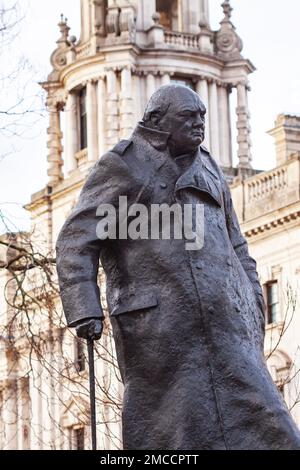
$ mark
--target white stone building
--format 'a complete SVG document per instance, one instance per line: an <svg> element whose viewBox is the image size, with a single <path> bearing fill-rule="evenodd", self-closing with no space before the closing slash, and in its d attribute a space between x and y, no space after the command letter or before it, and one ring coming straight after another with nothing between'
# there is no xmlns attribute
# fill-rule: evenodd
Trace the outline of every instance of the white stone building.
<svg viewBox="0 0 300 470"><path fill-rule="evenodd" d="M206 144L233 185L233 196L242 227L249 241L252 254L257 258L262 281L265 285L268 303L266 354L289 321L284 324L287 292L284 287L288 281L295 293L300 270L299 217L300 213L299 190L300 120L291 116L280 116L273 131L277 144L277 167L273 172L259 173L252 168L248 99L248 75L255 70L251 62L242 56L242 43L231 21L231 8L228 0L222 3L223 13L219 31L211 31L209 14L209 0L81 0L81 35L79 40L69 34L70 29L63 17L59 25L61 35L51 57L52 71L43 86L47 93L47 105L49 113L48 144L48 185L32 197L27 207L32 218L34 244L45 254L51 253L61 226L74 205L89 170L98 158L122 138L127 138L141 117L148 99L159 86L172 82L183 83L198 92L207 106ZM89 446L87 371L82 344L61 323L59 306L53 319L51 308L37 308L32 300L24 319L30 322L31 337L39 339L38 347L29 343L20 323L18 332L15 327L10 336L7 328L0 338L0 406L1 412L0 447L7 449L54 449L85 448ZM107 334L102 338L97 363L98 391L98 437L100 448L121 448L121 429L119 419L122 391L111 350L111 337ZM293 405L298 392L297 377L290 383L288 379L300 365L298 354L299 306L297 305L292 322L269 361L274 379L282 389L289 406ZM0 326L8 325L14 317L14 309L7 306L7 299L13 299L17 286L3 270L0 274ZM44 280L38 278L33 288L32 280L26 281L28 290L43 299ZM238 168L233 167L232 142L235 137L238 143ZM293 406L293 412L300 425L300 408ZM231 128L231 114L236 112L236 129ZM0 252L0 260L10 256L11 249Z"/></svg>
<svg viewBox="0 0 300 470"><path fill-rule="evenodd" d="M300 116L278 115L274 128L268 133L275 138L276 152L276 168L270 171L261 173L248 178L241 182L237 180L232 186L232 191L235 208L243 231L248 241L250 251L253 257L257 260L261 283L264 288L265 299L267 304L266 319L266 337L265 346L266 358L272 353L268 361L272 377L280 389L296 421L300 426L300 408L299 404L300 394L300 334L300 308L299 303L300 295L300 151Z"/></svg>

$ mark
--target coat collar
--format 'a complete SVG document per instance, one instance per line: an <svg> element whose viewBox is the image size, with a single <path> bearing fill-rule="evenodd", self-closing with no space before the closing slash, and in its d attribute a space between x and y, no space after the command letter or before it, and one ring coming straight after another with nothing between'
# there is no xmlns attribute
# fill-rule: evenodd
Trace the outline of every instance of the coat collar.
<svg viewBox="0 0 300 470"><path fill-rule="evenodd" d="M196 152L192 162L183 172L176 182L175 191L189 187L209 194L219 206L222 206L222 199L220 189L220 183L218 174L216 172L208 162L204 161L205 153L209 155L208 151L204 148L200 146ZM155 150L152 155L156 169L160 169L164 164L168 158L172 158L169 153L168 146L169 133L156 130L145 127L141 121L135 129L132 136L146 140ZM184 159L184 155L177 158L179 159ZM191 154L186 157L191 159Z"/></svg>
<svg viewBox="0 0 300 470"><path fill-rule="evenodd" d="M164 164L169 156L168 141L170 134L166 132L159 131L154 129L148 128L141 121L135 129L132 135L133 139L135 138L140 138L144 140L152 146L154 150L151 154L151 158L153 159L155 167L158 171Z"/></svg>
<svg viewBox="0 0 300 470"><path fill-rule="evenodd" d="M157 150L162 151L166 150L170 134L166 132L160 131L146 127L143 123L144 122L140 122L137 126L132 135L136 135L141 137L144 139L149 143Z"/></svg>
<svg viewBox="0 0 300 470"><path fill-rule="evenodd" d="M175 187L175 191L186 188L192 188L208 194L221 208L222 205L222 200L219 177L216 173L210 166L210 165L203 161L202 150L200 146L192 163L188 168L178 179Z"/></svg>

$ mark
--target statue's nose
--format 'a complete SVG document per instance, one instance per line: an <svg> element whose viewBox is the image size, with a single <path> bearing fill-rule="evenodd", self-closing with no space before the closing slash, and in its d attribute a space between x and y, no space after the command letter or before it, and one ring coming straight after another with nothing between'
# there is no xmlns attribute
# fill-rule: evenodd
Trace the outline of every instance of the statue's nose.
<svg viewBox="0 0 300 470"><path fill-rule="evenodd" d="M203 127L205 123L205 119L200 116L198 116L197 119L195 119L193 126L193 127L198 128Z"/></svg>

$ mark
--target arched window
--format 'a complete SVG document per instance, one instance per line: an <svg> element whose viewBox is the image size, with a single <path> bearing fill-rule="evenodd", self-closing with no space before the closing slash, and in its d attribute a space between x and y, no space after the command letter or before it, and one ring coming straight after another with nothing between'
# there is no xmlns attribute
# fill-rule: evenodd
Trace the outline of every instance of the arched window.
<svg viewBox="0 0 300 470"><path fill-rule="evenodd" d="M180 31L181 29L180 25L180 21L178 13L179 9L178 8L178 0L156 0L156 10L160 15L160 23L166 30L173 31Z"/></svg>

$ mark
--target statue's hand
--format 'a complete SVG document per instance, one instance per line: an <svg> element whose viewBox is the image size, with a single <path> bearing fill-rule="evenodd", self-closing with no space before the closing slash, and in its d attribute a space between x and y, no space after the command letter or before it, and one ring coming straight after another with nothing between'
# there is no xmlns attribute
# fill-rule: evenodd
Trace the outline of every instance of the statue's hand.
<svg viewBox="0 0 300 470"><path fill-rule="evenodd" d="M77 324L76 329L77 336L81 338L93 340L99 340L101 337L103 329L103 321L100 319L91 319L89 320L84 320L81 322Z"/></svg>

